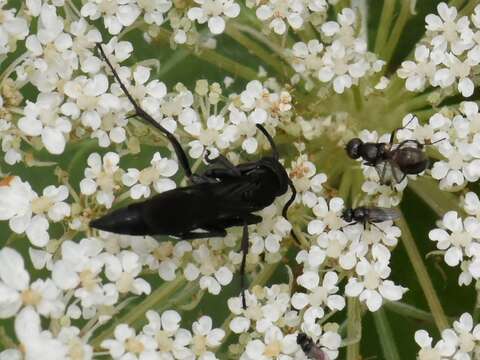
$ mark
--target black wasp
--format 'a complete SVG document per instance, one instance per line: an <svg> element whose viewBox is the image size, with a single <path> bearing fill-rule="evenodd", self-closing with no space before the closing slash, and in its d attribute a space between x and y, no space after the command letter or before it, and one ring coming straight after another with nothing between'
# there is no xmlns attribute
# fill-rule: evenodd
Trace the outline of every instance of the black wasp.
<svg viewBox="0 0 480 360"><path fill-rule="evenodd" d="M394 144L395 132L404 128L397 128L391 132L389 143L379 142L364 142L359 138L354 138L349 141L346 146L346 151L349 157L353 159L363 158L365 165L375 167L380 178L380 184L390 185L392 182L397 183L401 183L408 174L412 175L421 173L429 167L429 160L424 150L424 145L431 145L435 143L423 144L416 140L405 140L398 144ZM414 116L405 127L416 118ZM442 139L435 142L444 140Z"/></svg>
<svg viewBox="0 0 480 360"><path fill-rule="evenodd" d="M313 340L313 339L304 333L299 333L297 336L297 343L301 348L305 354L309 359L316 360L328 360L329 358Z"/></svg>
<svg viewBox="0 0 480 360"><path fill-rule="evenodd" d="M395 220L399 218L400 214L398 210L392 208L376 207L358 207L356 208L346 208L343 212L341 218L350 224L345 225L347 226L352 225L359 223L363 224L365 229L367 223L376 226L375 223L383 222L389 220Z"/></svg>
<svg viewBox="0 0 480 360"><path fill-rule="evenodd" d="M254 162L243 163L235 166L225 157L221 155L214 159L209 159L208 152L205 158L208 165L202 174L193 174L186 155L176 137L157 122L139 106L128 91L107 57L101 45L97 44L98 49L125 94L133 106L135 113L131 116L137 116L161 131L168 139L174 148L179 162L191 185L163 192L145 201L134 203L126 207L118 209L90 222L90 227L119 234L140 235L168 235L183 239L196 239L227 236L226 228L243 225L243 233L241 245L243 256L240 270L243 306L246 307L244 278L246 257L248 252L248 225L262 222L262 217L252 213L271 205L276 198L286 193L289 186L293 194L283 207L282 214L286 218L288 208L294 201L296 191L283 166L279 161L279 155L273 139L262 125L257 124L257 128L264 134L270 144L272 151L271 156L266 156Z"/></svg>

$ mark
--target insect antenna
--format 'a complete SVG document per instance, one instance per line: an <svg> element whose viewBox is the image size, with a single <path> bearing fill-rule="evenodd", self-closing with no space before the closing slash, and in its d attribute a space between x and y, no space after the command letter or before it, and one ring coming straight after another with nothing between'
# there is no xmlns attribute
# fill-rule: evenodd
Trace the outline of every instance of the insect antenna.
<svg viewBox="0 0 480 360"><path fill-rule="evenodd" d="M139 117L159 130L166 136L172 145L179 161L184 170L185 173L188 178L192 178L192 173L191 168L186 155L183 149L178 141L172 133L171 133L164 127L152 118L147 112L142 109L129 92L111 63L105 53L101 44L97 42L96 46L99 51L106 62L116 80L130 102L133 106L135 110L135 114L128 116L128 118L132 117L137 116Z"/></svg>
<svg viewBox="0 0 480 360"><path fill-rule="evenodd" d="M272 157L276 160L280 159L279 158L279 154L273 139L271 136L263 126L264 125L258 124L256 124L256 126L264 135L267 139L271 147L272 151Z"/></svg>

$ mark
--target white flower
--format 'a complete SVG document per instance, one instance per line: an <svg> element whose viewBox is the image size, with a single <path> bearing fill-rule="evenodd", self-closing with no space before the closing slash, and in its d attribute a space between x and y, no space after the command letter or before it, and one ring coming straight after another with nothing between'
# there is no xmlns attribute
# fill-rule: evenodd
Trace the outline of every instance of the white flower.
<svg viewBox="0 0 480 360"><path fill-rule="evenodd" d="M70 34L64 32L64 19L56 15L56 7L48 4L42 4L38 25L39 27L37 33L27 37L25 44L29 52L30 57L26 64L32 70L28 72L28 79L42 92L54 91L62 80L69 80L74 70L78 68L78 61L76 53L71 49L72 43L72 38Z"/></svg>
<svg viewBox="0 0 480 360"><path fill-rule="evenodd" d="M476 240L480 239L480 222L476 219L472 217L468 217L462 220L455 211L449 211L444 216L442 220L442 225L446 229L434 229L429 232L429 238L437 243L437 249L445 251L444 258L446 263L450 266L457 266L465 257L469 257L475 255L480 257L480 248L479 244ZM477 279L480 274L475 274Z"/></svg>
<svg viewBox="0 0 480 360"><path fill-rule="evenodd" d="M148 198L150 195L150 186L152 185L158 193L159 193L173 189L177 186L174 181L167 178L173 176L178 170L178 164L176 161L166 158L161 157L160 153L156 152L150 162L152 166L144 169L140 171L130 167L127 172L123 175L122 180L125 185L131 187L130 194L133 199L138 199L142 197Z"/></svg>
<svg viewBox="0 0 480 360"><path fill-rule="evenodd" d="M391 301L396 301L400 300L407 289L401 286L395 284L389 280L384 280L390 275L390 269L384 261L375 261L374 263L370 263L362 258L356 267L356 273L362 278L350 277L345 288L345 294L350 297L359 297L360 301L365 302L369 310L373 312L377 310L381 307L384 298Z"/></svg>
<svg viewBox="0 0 480 360"><path fill-rule="evenodd" d="M25 39L29 32L27 20L20 16L16 16L16 9L3 9L3 7L9 3L3 0L0 4L0 14L2 18L2 22L0 26L0 54L4 54L15 51L17 41Z"/></svg>
<svg viewBox="0 0 480 360"><path fill-rule="evenodd" d="M203 316L192 324L192 328L193 336L190 347L192 351L197 357L198 359L205 360L210 360L217 359L214 354L211 350L220 346L221 342L225 335L225 332L221 329L216 328L212 330L212 319L207 316Z"/></svg>
<svg viewBox="0 0 480 360"><path fill-rule="evenodd" d="M295 30L300 29L303 25L307 13L304 2L297 0L271 0L259 6L256 10L256 14L259 19L263 21L269 20L269 26L275 33L280 35L285 33L287 30L287 24L291 26Z"/></svg>
<svg viewBox="0 0 480 360"><path fill-rule="evenodd" d="M462 359L469 360L478 358L478 348L480 345L480 325L474 325L472 316L467 313L463 313L458 321L454 321L453 325L453 329L446 329L441 332L442 339L436 343L432 348L432 339L425 330L420 330L415 333L415 340L421 347L417 358L421 360L440 359Z"/></svg>
<svg viewBox="0 0 480 360"><path fill-rule="evenodd" d="M61 115L61 106L63 99L61 95L57 93L39 93L36 103L28 102L25 108L25 117L20 118L18 125L20 130L29 136L41 136L42 142L46 149L53 154L62 154L66 145L66 141L65 137L70 133L72 126L69 120Z"/></svg>
<svg viewBox="0 0 480 360"><path fill-rule="evenodd" d="M138 355L142 359L142 355L146 358L151 358L155 355L155 351L157 344L153 337L141 334L136 335L134 329L125 324L116 325L114 332L115 339L109 339L102 341L100 346L108 350L113 359L136 359Z"/></svg>
<svg viewBox="0 0 480 360"><path fill-rule="evenodd" d="M100 277L104 264L99 255L103 249L103 245L101 241L93 238L86 238L78 242L66 241L62 244L61 251L62 256L60 260L55 262L52 269L52 279L58 287L64 290L75 289L74 293L75 297L79 298L83 307L90 307L94 305L113 305L118 299L118 293L114 284L109 284L103 285Z"/></svg>
<svg viewBox="0 0 480 360"><path fill-rule="evenodd" d="M102 159L98 153L91 153L87 161L89 167L85 169L85 178L80 183L81 192L86 195L91 195L96 193L96 199L98 203L104 205L108 208L111 208L114 198L114 192L118 187L114 175L119 168L118 163L120 159L119 155L113 152L107 152Z"/></svg>
<svg viewBox="0 0 480 360"><path fill-rule="evenodd" d="M105 0L98 0L94 1L89 1L84 4L81 9L81 16L96 20L102 17L105 25L110 34L114 35L119 34L123 27L127 27L133 24L141 12L135 1L129 0L125 0L120 2Z"/></svg>
<svg viewBox="0 0 480 360"><path fill-rule="evenodd" d="M51 316L58 319L62 314L64 309L64 305L61 299L62 293L55 285L53 281L49 279L43 280L39 279L30 284L30 275L25 269L22 257L14 250L8 247L4 247L0 252L0 259L2 262L2 267L0 270L0 294L0 318L5 318L10 317L16 314L22 306L32 306L41 314L45 316Z"/></svg>
<svg viewBox="0 0 480 360"><path fill-rule="evenodd" d="M238 16L240 12L240 6L233 0L195 0L195 3L201 5L192 7L189 9L187 14L189 19L193 21L197 21L200 25L208 22L208 26L211 33L216 35L224 32L225 28L225 18L234 18Z"/></svg>
<svg viewBox="0 0 480 360"><path fill-rule="evenodd" d="M320 307L326 306L331 310L342 310L345 306L345 299L340 295L335 294L340 290L336 285L338 281L338 275L334 272L330 271L325 274L321 286L319 285L320 279L317 273L305 271L307 272L297 278L297 282L302 286L308 290L308 293L295 293L292 297L292 305L296 308L300 310L307 306Z"/></svg>
<svg viewBox="0 0 480 360"><path fill-rule="evenodd" d="M63 360L67 358L68 349L67 346L53 336L51 332L47 330L42 330L40 317L32 307L26 307L19 313L15 319L15 332L19 341L20 341L25 359L36 359L45 358L53 360Z"/></svg>
<svg viewBox="0 0 480 360"><path fill-rule="evenodd" d="M278 327L272 326L266 331L262 340L256 339L249 342L246 346L245 354L247 355L246 359L252 360L256 359L260 360L275 359L292 359L294 357L284 356L293 354L297 349L296 338L296 334L292 334L284 335Z"/></svg>
<svg viewBox="0 0 480 360"><path fill-rule="evenodd" d="M108 254L105 254L102 259L105 263L105 275L110 281L115 282L117 289L120 294L131 292L137 295L144 293L148 295L150 293L151 289L150 285L143 278L137 278L142 268L139 262L139 256L131 251L123 251L116 256Z"/></svg>

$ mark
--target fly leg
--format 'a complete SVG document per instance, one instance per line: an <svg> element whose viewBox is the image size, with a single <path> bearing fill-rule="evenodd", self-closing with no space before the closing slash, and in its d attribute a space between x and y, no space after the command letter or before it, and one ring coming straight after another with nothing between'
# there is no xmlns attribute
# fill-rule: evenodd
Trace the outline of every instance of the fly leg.
<svg viewBox="0 0 480 360"><path fill-rule="evenodd" d="M137 116L156 128L160 131L167 137L174 149L178 159L187 177L191 179L193 175L191 169L187 156L180 144L173 134L171 133L154 119L145 111L144 111L129 92L126 87L121 80L118 74L109 60L105 53L101 44L97 42L96 46L99 51L106 62L116 80L130 102L134 108L135 112L133 116Z"/></svg>
<svg viewBox="0 0 480 360"><path fill-rule="evenodd" d="M395 137L395 133L399 130L406 128L407 128L414 119L418 119L417 116L413 116L407 123L407 124L401 127L394 129L391 134L390 139L390 143L389 141L390 146L393 145Z"/></svg>

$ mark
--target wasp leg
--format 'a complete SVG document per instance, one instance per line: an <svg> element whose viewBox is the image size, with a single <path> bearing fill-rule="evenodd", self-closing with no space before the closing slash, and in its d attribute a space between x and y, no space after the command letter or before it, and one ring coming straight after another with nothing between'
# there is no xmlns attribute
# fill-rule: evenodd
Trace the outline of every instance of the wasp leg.
<svg viewBox="0 0 480 360"><path fill-rule="evenodd" d="M199 239L215 237L225 237L227 234L226 230L221 228L206 228L201 230L206 230L206 232L189 232L183 233L176 235L180 238L184 240Z"/></svg>
<svg viewBox="0 0 480 360"><path fill-rule="evenodd" d="M242 260L240 270L240 277L242 297L242 302L243 310L247 308L246 304L245 285L245 272L246 258L248 253L249 247L248 224L246 220L244 222L243 228L243 232L241 245L242 255Z"/></svg>
<svg viewBox="0 0 480 360"><path fill-rule="evenodd" d="M187 177L190 178L192 177L192 172L186 154L178 141L175 136L155 120L145 111L144 111L129 92L126 87L121 80L118 74L109 60L105 53L101 44L97 42L96 46L112 72L114 77L134 108L135 112L134 116L135 115L141 118L145 121L159 130L166 136L172 145L176 153L178 159Z"/></svg>
<svg viewBox="0 0 480 360"><path fill-rule="evenodd" d="M261 124L256 124L256 126L263 134L267 139L271 147L272 153L272 157L276 160L278 160L279 156L279 154L274 141L270 134L267 131Z"/></svg>
<svg viewBox="0 0 480 360"><path fill-rule="evenodd" d="M227 228L235 226L242 226L246 221L248 225L250 225L260 223L263 219L261 216L253 214L247 214L241 217L235 217L218 220L215 224L215 226L222 228Z"/></svg>

